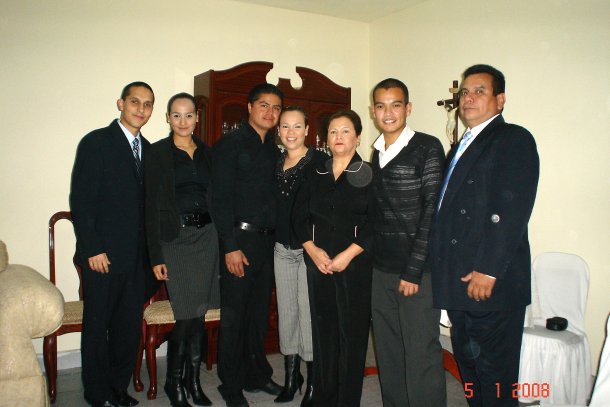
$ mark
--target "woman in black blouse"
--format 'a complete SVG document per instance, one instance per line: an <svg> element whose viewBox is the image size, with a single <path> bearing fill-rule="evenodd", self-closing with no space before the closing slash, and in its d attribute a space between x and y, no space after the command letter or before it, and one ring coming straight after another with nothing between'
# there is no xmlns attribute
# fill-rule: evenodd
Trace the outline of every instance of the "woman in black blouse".
<svg viewBox="0 0 610 407"><path fill-rule="evenodd" d="M292 231L291 216L295 195L307 169L318 162L328 159L327 155L305 145L308 128L306 115L302 108L297 106L290 106L283 109L279 119L279 135L285 150L278 160L276 168L277 202L276 243L274 253L274 267L279 319L280 352L285 355L285 384L281 394L275 400L276 404L293 400L296 389L301 387L304 380L300 372L300 358L306 362L308 375L306 392L301 404L302 407L311 405L312 395L312 377L311 373L313 356L311 332L311 321L307 279L302 247Z"/></svg>
<svg viewBox="0 0 610 407"><path fill-rule="evenodd" d="M156 278L166 282L176 322L168 342L166 382L164 388L173 406L189 406L187 395L191 396L195 405L212 405L202 390L200 382L200 369L202 349L204 338L204 317L207 309L219 307L218 270L218 243L216 230L207 211L207 192L210 176L209 148L191 135L198 119L194 98L190 94L180 93L169 99L166 118L171 128L170 136L153 144L146 155L146 229L150 260ZM184 364L186 369L183 382Z"/></svg>
<svg viewBox="0 0 610 407"><path fill-rule="evenodd" d="M372 236L371 225L366 222L372 212L370 208L372 169L356 152L362 128L360 118L353 110L338 111L331 116L328 128L328 145L333 157L317 166L308 174L306 181L297 194L292 216L295 232L305 251L310 298L314 351L313 403L317 406L359 406L362 390L363 374L368 341L370 314L372 264L371 259Z"/></svg>

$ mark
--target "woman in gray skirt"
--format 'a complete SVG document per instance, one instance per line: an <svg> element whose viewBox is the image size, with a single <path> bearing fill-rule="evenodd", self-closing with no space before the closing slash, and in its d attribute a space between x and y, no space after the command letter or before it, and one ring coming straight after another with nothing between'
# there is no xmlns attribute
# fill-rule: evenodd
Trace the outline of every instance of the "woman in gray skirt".
<svg viewBox="0 0 610 407"><path fill-rule="evenodd" d="M208 309L218 307L219 299L218 272L218 248L217 233L207 211L207 192L210 176L209 148L192 135L198 119L194 97L186 93L180 93L169 99L166 117L171 129L170 135L152 145L145 156L146 208L146 232L151 264L156 278L166 282L176 323L168 341L166 382L164 387L173 407L190 406L186 396L191 395L194 404L207 406L212 404L201 389L200 372L202 345L204 338L204 316Z"/></svg>

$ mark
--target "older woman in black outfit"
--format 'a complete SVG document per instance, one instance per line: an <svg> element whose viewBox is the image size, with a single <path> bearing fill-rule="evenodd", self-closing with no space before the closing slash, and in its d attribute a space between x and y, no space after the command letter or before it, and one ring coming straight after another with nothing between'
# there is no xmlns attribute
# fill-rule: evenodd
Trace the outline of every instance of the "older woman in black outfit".
<svg viewBox="0 0 610 407"><path fill-rule="evenodd" d="M368 341L370 313L372 265L370 251L372 244L372 231L367 221L372 211L370 207L372 168L356 152L362 128L360 118L353 110L338 111L331 116L328 128L328 145L333 157L315 168L307 176L307 180L298 192L293 210L293 222L296 234L306 253L305 260L307 267L312 321L314 358L313 399L315 406L359 406L362 390L363 374Z"/></svg>
<svg viewBox="0 0 610 407"><path fill-rule="evenodd" d="M204 328L203 319L207 310L218 306L219 300L218 273L218 243L216 230L207 211L207 191L210 175L209 148L191 135L198 120L194 98L185 92L170 97L167 110L167 120L171 128L170 136L152 144L146 157L146 228L150 259L155 277L166 282L176 323L168 341L166 382L164 387L173 407L189 406L187 395L191 396L196 405L212 405L202 390L200 382L200 369ZM184 365L187 371L183 379Z"/></svg>

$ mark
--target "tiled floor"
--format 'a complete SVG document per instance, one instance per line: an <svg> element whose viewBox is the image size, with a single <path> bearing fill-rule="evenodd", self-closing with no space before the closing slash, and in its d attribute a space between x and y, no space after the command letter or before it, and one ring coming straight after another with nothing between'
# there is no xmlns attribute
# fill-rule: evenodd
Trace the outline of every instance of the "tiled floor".
<svg viewBox="0 0 610 407"><path fill-rule="evenodd" d="M79 367L60 371L58 377L58 394L55 406L60 407L80 407L87 406L83 398L83 394ZM130 387L129 393L140 401L140 406L149 407L169 406L170 404L162 388L165 380L165 372L166 368L165 357L157 357L159 391L156 400L147 400L146 393L148 389L148 378L144 362L142 373L142 378L145 388L143 392L137 394L133 389L133 383ZM220 383L216 373L216 366L210 371L205 370L205 366L202 366L201 378L203 390L212 401L215 406L226 406L217 389ZM364 379L361 407L382 406L378 376L369 376ZM266 406L271 407L284 406L289 407L300 406L301 398L297 393L292 403L278 404L273 403L274 396L263 393L248 393L243 393L251 406L261 407ZM448 407L467 407L460 384L451 375L447 374ZM274 369L274 380L278 383L283 384L283 358L281 354L269 355L269 360ZM374 357L370 351L368 365L374 365ZM305 366L300 368L305 374Z"/></svg>

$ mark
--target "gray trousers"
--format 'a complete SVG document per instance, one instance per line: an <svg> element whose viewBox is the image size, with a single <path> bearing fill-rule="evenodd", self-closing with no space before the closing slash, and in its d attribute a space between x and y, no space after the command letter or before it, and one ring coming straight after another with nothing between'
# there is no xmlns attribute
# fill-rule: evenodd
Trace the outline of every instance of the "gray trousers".
<svg viewBox="0 0 610 407"><path fill-rule="evenodd" d="M439 326L440 310L432 308L431 278L429 273L424 273L418 292L415 296L405 297L397 291L400 275L385 273L374 269L372 287L372 316L375 351L379 372L384 407L446 407L446 388L442 348L439 341L440 330Z"/></svg>
<svg viewBox="0 0 610 407"><path fill-rule="evenodd" d="M274 268L279 321L280 352L285 355L298 354L305 361L313 361L311 319L306 267L303 257L303 249L296 250L286 249L281 243L276 243L274 253Z"/></svg>

